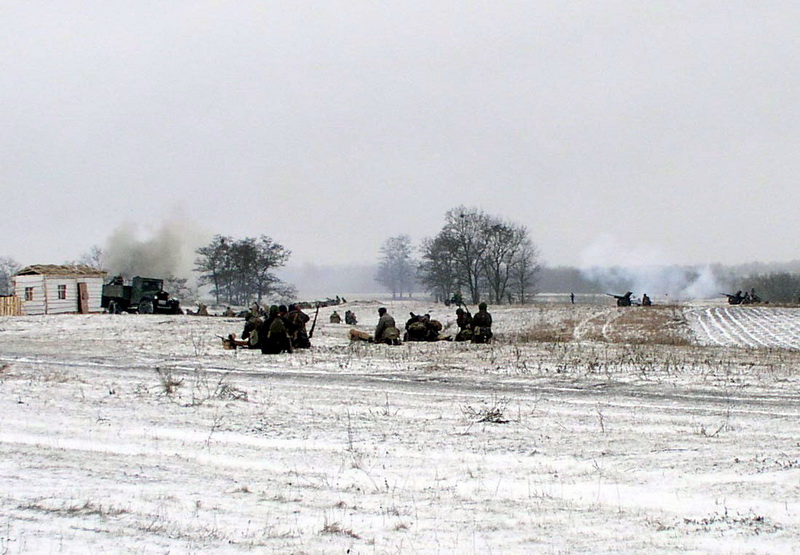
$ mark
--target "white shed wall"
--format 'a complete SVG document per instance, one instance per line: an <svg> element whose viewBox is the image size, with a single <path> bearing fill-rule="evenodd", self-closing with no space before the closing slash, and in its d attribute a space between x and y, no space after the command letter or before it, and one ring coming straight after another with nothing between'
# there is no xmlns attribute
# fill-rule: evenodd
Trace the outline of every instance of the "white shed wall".
<svg viewBox="0 0 800 555"><path fill-rule="evenodd" d="M87 287L89 312L102 312L101 302L103 278L91 276L61 276L23 275L14 277L14 286L15 294L22 300L22 311L24 315L77 313L79 308L78 297L78 283L86 283ZM34 287L34 296L32 301L25 301L25 291L26 287ZM58 285L66 285L66 299L58 299Z"/></svg>
<svg viewBox="0 0 800 555"><path fill-rule="evenodd" d="M75 313L78 309L78 299L77 282L74 277L64 277L60 276L54 277L46 277L45 282L46 286L47 306L47 314L52 314ZM64 285L66 289L66 299L58 299L58 285Z"/></svg>
<svg viewBox="0 0 800 555"><path fill-rule="evenodd" d="M45 314L46 303L44 283L44 276L40 275L25 275L23 276L16 276L13 278L15 295L21 299L22 307L22 311L24 315ZM29 287L34 287L33 300L26 302L25 289Z"/></svg>

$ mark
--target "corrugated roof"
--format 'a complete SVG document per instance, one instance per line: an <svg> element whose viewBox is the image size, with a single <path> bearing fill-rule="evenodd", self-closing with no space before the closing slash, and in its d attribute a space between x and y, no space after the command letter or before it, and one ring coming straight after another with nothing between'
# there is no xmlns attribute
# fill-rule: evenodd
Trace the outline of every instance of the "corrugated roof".
<svg viewBox="0 0 800 555"><path fill-rule="evenodd" d="M85 265L33 265L25 267L15 275L48 275L71 276L105 276L107 272Z"/></svg>

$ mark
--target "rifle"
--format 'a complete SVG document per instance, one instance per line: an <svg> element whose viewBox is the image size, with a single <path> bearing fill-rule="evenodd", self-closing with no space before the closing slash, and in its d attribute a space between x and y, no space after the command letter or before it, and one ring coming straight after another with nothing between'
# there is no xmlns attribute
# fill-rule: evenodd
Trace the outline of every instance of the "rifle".
<svg viewBox="0 0 800 555"><path fill-rule="evenodd" d="M313 334L317 320L319 312L320 304L318 301L316 304L316 309L314 319L312 325L308 334L309 339L313 338Z"/></svg>

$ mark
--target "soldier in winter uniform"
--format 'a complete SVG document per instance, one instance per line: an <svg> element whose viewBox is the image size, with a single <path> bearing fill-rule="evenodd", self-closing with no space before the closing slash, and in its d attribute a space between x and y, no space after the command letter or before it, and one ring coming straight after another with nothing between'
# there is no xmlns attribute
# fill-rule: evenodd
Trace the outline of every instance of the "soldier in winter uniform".
<svg viewBox="0 0 800 555"><path fill-rule="evenodd" d="M378 308L379 319L375 329L374 342L379 343L385 343L391 345L400 345L400 332L397 328L394 318L388 313L385 307Z"/></svg>
<svg viewBox="0 0 800 555"><path fill-rule="evenodd" d="M479 304L479 309L478 313L474 315L471 322L472 326L472 343L488 343L491 339L493 334L491 329L492 323L492 316L487 310L487 305L484 301Z"/></svg>

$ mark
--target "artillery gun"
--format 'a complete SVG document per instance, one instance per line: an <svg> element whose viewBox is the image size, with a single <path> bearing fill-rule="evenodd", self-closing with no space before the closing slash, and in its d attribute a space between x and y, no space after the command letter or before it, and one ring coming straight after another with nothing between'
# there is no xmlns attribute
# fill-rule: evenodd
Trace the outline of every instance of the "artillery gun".
<svg viewBox="0 0 800 555"><path fill-rule="evenodd" d="M181 314L180 303L177 299L170 298L170 294L163 290L163 279L148 278L137 276L132 278L130 284L125 285L122 276L116 276L108 283L103 285L101 301L101 306L111 313L134 312L141 314L150 314L154 313L167 314Z"/></svg>
<svg viewBox="0 0 800 555"><path fill-rule="evenodd" d="M629 291L622 295L616 295L607 293L607 295L615 298L617 306L622 307L627 307L632 305L632 301L631 297L633 293Z"/></svg>
<svg viewBox="0 0 800 555"><path fill-rule="evenodd" d="M734 294L722 293L721 294L726 296L728 304L733 305L738 305L743 303L744 298L741 291L736 291L738 292Z"/></svg>
<svg viewBox="0 0 800 555"><path fill-rule="evenodd" d="M762 302L762 298L755 293L755 289L751 289L751 291L743 294L741 290L738 291L734 294L720 293L727 297L728 303L732 305L749 304L753 304Z"/></svg>

